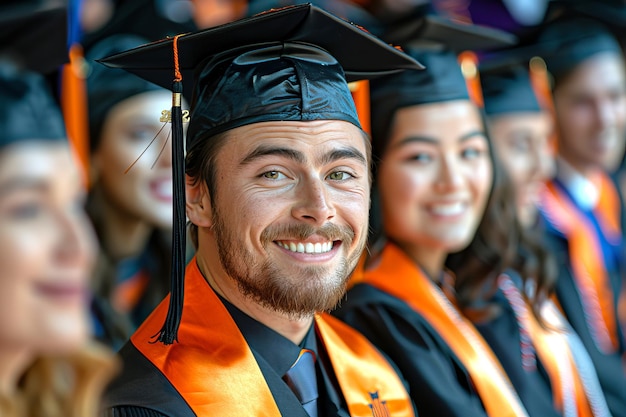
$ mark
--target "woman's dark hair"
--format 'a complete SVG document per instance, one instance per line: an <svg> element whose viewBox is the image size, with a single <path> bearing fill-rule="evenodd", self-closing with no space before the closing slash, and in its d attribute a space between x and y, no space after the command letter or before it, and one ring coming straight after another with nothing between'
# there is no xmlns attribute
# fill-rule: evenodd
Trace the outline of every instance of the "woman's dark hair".
<svg viewBox="0 0 626 417"><path fill-rule="evenodd" d="M146 289L131 314L120 313L113 307L111 300L114 289L117 284L118 268L118 261L109 257L106 248L100 251L92 281L94 296L92 303L92 312L102 326L101 341L114 348L120 348L128 339L137 327L162 300L169 291L169 277L171 266L171 245L170 232L166 230L154 229L149 237L147 244L143 252L139 257L141 263L149 277ZM103 231L106 225L102 217L100 207L97 196L92 192L89 196L86 209L91 219L98 238L102 241Z"/></svg>
<svg viewBox="0 0 626 417"><path fill-rule="evenodd" d="M481 112L482 123L488 141L493 173L493 181L483 217L471 243L464 249L447 257L445 265L455 276L455 289L458 303L462 310L471 309L474 314L487 314L492 307L488 302L497 288L497 277L508 268L515 269L523 278L525 286L528 281L537 290L529 298L536 314L539 309L539 298L545 297L552 287L554 280L547 254L540 245L537 237L527 234L518 222L515 204L515 196L512 183L495 155L484 113ZM372 258L378 255L386 242L376 177L372 191L372 204L370 212L370 229L368 249ZM385 149L376 149L374 157L374 173L381 160Z"/></svg>

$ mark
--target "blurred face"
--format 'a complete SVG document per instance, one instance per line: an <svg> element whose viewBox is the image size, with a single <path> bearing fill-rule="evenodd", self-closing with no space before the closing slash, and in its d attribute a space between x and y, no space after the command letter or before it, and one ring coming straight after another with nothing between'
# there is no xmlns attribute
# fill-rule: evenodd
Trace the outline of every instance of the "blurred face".
<svg viewBox="0 0 626 417"><path fill-rule="evenodd" d="M365 243L367 233L370 190L368 156L365 137L357 127L344 121L314 121L310 122L266 122L249 125L232 130L217 158L217 191L213 200L214 236L223 268L232 279L236 280L240 290L256 302L271 309L297 317L302 317L333 308L344 294L347 278L356 265Z"/></svg>
<svg viewBox="0 0 626 417"><path fill-rule="evenodd" d="M545 113L517 113L497 116L490 120L490 130L496 152L513 183L516 191L516 200L518 217L522 225L529 227L535 223L537 212L536 204L544 181L552 177L554 170L554 160L550 146L549 140L552 127L549 115Z"/></svg>
<svg viewBox="0 0 626 417"><path fill-rule="evenodd" d="M556 112L556 122L559 134L559 154L575 168L583 172L590 168L600 166L618 149L622 149L621 143L624 139L626 124L626 76L622 58L611 52L596 55L580 64L557 88L554 93L554 101Z"/></svg>
<svg viewBox="0 0 626 417"><path fill-rule="evenodd" d="M88 299L88 283L94 256L94 240L83 210L84 192L80 177L66 144L32 143L11 145L0 152L0 266L0 350L9 351L17 349L35 354L62 353L76 348L86 342L89 332Z"/></svg>
<svg viewBox="0 0 626 417"><path fill-rule="evenodd" d="M488 144L478 110L468 101L461 100L402 108L397 111L390 138L378 174L384 226L386 235L401 246L423 267L431 263L431 259L442 259L449 253L461 250L470 243L482 217L492 183L492 168Z"/></svg>
<svg viewBox="0 0 626 417"><path fill-rule="evenodd" d="M116 211L122 217L151 224L158 227L171 227L172 217L171 126L159 121L162 110L171 108L171 94L165 90L158 90L133 96L119 103L111 109L104 124L99 145L93 153L92 162L97 184L101 188L110 208ZM124 173L137 158L139 158L129 171Z"/></svg>

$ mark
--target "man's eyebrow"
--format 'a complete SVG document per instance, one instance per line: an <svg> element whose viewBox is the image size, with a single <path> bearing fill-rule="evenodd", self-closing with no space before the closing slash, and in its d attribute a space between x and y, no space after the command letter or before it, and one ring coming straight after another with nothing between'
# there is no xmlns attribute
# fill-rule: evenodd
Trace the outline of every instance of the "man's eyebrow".
<svg viewBox="0 0 626 417"><path fill-rule="evenodd" d="M353 159L358 161L363 164L367 164L367 160L363 153L353 147L349 146L341 148L332 150L321 156L320 161L320 165L325 165L339 160L346 159Z"/></svg>
<svg viewBox="0 0 626 417"><path fill-rule="evenodd" d="M301 163L305 162L305 156L300 152L289 148L263 145L260 145L252 151L241 160L240 165L245 165L250 163L257 159L267 156L281 156L295 161L296 162Z"/></svg>

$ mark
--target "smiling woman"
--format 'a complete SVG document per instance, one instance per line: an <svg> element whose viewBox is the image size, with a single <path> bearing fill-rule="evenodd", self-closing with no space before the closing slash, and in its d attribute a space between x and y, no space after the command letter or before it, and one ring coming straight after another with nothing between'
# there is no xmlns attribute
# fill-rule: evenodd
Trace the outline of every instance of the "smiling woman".
<svg viewBox="0 0 626 417"><path fill-rule="evenodd" d="M371 219L374 232L370 237L370 251L358 283L348 292L347 301L335 312L339 317L362 332L396 363L411 386L412 397L421 415L494 416L498 415L527 416L525 408L489 346L461 311L466 304L481 297L481 285L506 264L510 241L504 237L515 231L503 224L515 225L515 219L502 209L506 196L500 171L493 155L480 110L471 102L455 53L447 49L435 50L411 48L407 52L426 65L425 72L410 71L371 81L373 148L375 165L373 205ZM454 253L464 266L455 270L457 279L445 266Z"/></svg>

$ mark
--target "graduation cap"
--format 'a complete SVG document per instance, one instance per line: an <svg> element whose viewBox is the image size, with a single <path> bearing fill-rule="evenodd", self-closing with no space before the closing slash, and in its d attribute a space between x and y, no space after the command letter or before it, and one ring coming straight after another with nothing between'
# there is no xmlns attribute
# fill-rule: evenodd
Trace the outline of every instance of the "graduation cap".
<svg viewBox="0 0 626 417"><path fill-rule="evenodd" d="M59 66L68 62L69 58L67 44L67 7L57 2L21 1L0 4L0 56L7 57L23 68L43 74L47 74L57 70Z"/></svg>
<svg viewBox="0 0 626 417"><path fill-rule="evenodd" d="M622 0L596 0L592 1L586 0L551 0L549 4L549 15L551 19L569 17L585 17L594 19L606 25L618 35L624 36L624 30L626 27L626 3Z"/></svg>
<svg viewBox="0 0 626 417"><path fill-rule="evenodd" d="M98 145L103 125L110 110L118 103L133 96L150 91L159 90L164 88L121 69L108 68L96 62L95 59L121 52L148 43L146 39L130 34L119 34L107 37L94 44L85 54L86 61L89 66L86 79L88 96L88 108L90 139L90 150L95 150Z"/></svg>
<svg viewBox="0 0 626 417"><path fill-rule="evenodd" d="M124 69L159 85L173 88L174 104L172 108L174 201L174 232L171 298L166 321L157 339L167 345L175 340L182 312L185 251L184 157L182 144L181 93L193 91L190 121L187 136L187 153L222 132L249 124L268 121L342 120L360 126L347 82L400 71L406 68L418 69L422 66L412 58L361 29L314 6L307 4L265 12L255 16L205 30L142 46L99 61L110 67Z"/></svg>
<svg viewBox="0 0 626 417"><path fill-rule="evenodd" d="M485 45L509 46L514 37L500 30L451 21L439 16L427 16L427 22L438 22L433 25L426 23L425 28L430 26L430 30L413 30L411 38L405 40L401 44L409 55L425 65L426 69L422 71L408 71L374 80L370 83L372 134L373 154L380 157L384 150L390 128L395 112L401 108L431 103L458 100L470 100L467 85L457 58L457 53L467 49L476 50Z"/></svg>
<svg viewBox="0 0 626 417"><path fill-rule="evenodd" d="M298 4L311 3L329 12L338 17L366 28L369 32L379 37L383 32L383 27L380 21L362 7L349 0L314 0L309 2L300 0L249 0L247 7L247 15L253 15L274 8L279 8Z"/></svg>
<svg viewBox="0 0 626 417"><path fill-rule="evenodd" d="M510 46L517 42L517 37L510 33L482 25L474 24L456 19L439 11L432 0L417 1L408 12L395 17L390 21L385 22L386 31L380 37L388 42L403 46L417 48L434 44L445 45L459 52L466 50L485 50Z"/></svg>
<svg viewBox="0 0 626 417"><path fill-rule="evenodd" d="M50 92L49 87L44 78L39 74L25 70L9 61L0 60L0 147L26 140L66 141L66 134L60 110Z"/></svg>
<svg viewBox="0 0 626 417"><path fill-rule="evenodd" d="M473 50L486 50L500 48L513 45L517 42L517 37L513 34L494 28L457 21L443 16L427 12L420 16L416 16L406 20L402 23L391 26L382 37L389 42L399 44L405 47L413 47L418 48L425 44L442 44L452 46L456 51Z"/></svg>
<svg viewBox="0 0 626 417"><path fill-rule="evenodd" d="M537 113L543 111L532 84L527 61L521 60L517 62L509 62L502 64L498 64L495 62L484 62L479 66L480 78L483 96L485 113L490 116L510 113L525 112L530 112Z"/></svg>
<svg viewBox="0 0 626 417"><path fill-rule="evenodd" d="M606 27L596 20L581 17L565 18L565 17L548 23L539 35L536 43L532 46L535 50L544 60L548 70L554 80L555 85L581 63L597 54L606 52L621 54L621 50L617 41Z"/></svg>
<svg viewBox="0 0 626 417"><path fill-rule="evenodd" d="M66 134L61 113L52 95L48 84L41 74L46 74L56 69L68 60L66 41L66 21L67 11L65 7L30 1L4 2L0 7L0 147L24 140L66 140Z"/></svg>

